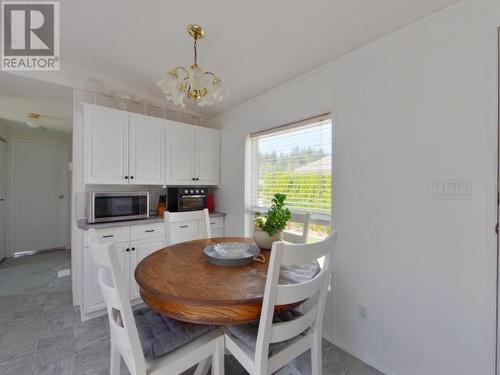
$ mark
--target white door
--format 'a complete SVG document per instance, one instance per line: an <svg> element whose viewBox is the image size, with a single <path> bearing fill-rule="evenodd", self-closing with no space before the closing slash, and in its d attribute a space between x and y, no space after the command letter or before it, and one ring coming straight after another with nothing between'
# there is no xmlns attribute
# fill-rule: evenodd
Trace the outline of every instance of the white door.
<svg viewBox="0 0 500 375"><path fill-rule="evenodd" d="M65 144L40 143L15 139L12 143L12 167L11 171L12 181L11 206L12 218L12 247L15 252L19 251L58 248L66 248L68 241L68 175L69 147Z"/></svg>
<svg viewBox="0 0 500 375"><path fill-rule="evenodd" d="M129 184L151 184L160 185L164 183L165 167L165 144L165 132L166 124L164 120L149 117L130 115L129 120Z"/></svg>
<svg viewBox="0 0 500 375"><path fill-rule="evenodd" d="M166 143L167 147L166 156L166 184L175 185L191 185L195 183L195 175L194 171L195 163L195 128L187 125L177 125L174 123L168 125L166 135Z"/></svg>
<svg viewBox="0 0 500 375"><path fill-rule="evenodd" d="M135 269L142 259L156 251L162 249L165 245L164 240L160 238L156 240L138 241L133 241L131 245L130 270L131 270L130 283L130 299L132 300L140 298L139 287L135 279Z"/></svg>
<svg viewBox="0 0 500 375"><path fill-rule="evenodd" d="M90 107L85 107L84 112L84 147L85 183L90 184L127 184L129 180L128 165L128 115L119 111L104 108Z"/></svg>
<svg viewBox="0 0 500 375"><path fill-rule="evenodd" d="M220 132L215 130L198 128L196 131L196 185L219 185L220 161Z"/></svg>
<svg viewBox="0 0 500 375"><path fill-rule="evenodd" d="M7 147L6 142L0 139L0 260L4 259L7 255L6 246L6 228L7 224L6 207L6 185L7 173L6 168L7 164L6 160L7 156Z"/></svg>

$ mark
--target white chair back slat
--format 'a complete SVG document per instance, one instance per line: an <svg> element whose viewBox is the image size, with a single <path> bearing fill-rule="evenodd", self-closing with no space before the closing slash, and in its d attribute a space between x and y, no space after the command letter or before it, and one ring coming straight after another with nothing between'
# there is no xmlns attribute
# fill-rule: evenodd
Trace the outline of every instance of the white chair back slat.
<svg viewBox="0 0 500 375"><path fill-rule="evenodd" d="M127 334L125 328L121 325L120 320L122 319L114 319L110 321L110 333L113 337L117 346L123 350L120 351L127 350L131 350L130 345L128 345L128 339Z"/></svg>
<svg viewBox="0 0 500 375"><path fill-rule="evenodd" d="M94 261L100 267L98 277L98 281L107 306L111 335L114 335L111 342L116 346L127 365L132 372L138 374L146 374L146 364L129 299L129 294L125 283L117 253L112 243L106 242L98 237L94 229L89 230L89 243Z"/></svg>
<svg viewBox="0 0 500 375"><path fill-rule="evenodd" d="M326 240L319 242L311 244L285 244L280 242L276 243L279 246L286 246L286 250L283 254L282 264L286 266L293 265L299 265L306 264L319 259L323 257L323 256L327 257L333 245L332 241L327 238ZM325 248L325 246L330 246L330 248Z"/></svg>
<svg viewBox="0 0 500 375"><path fill-rule="evenodd" d="M323 311L326 299L328 282L330 273L330 260L334 245L334 233L325 240L314 244L291 244L283 242L274 242L269 262L268 271L256 343L256 347L254 359L256 372L260 374L268 373L270 367L269 347L270 343L283 341L297 337L301 333L308 329L315 338L310 342L314 344L313 350L316 354L321 343L321 335ZM283 266L302 265L319 260L323 258L322 270L312 279L301 283L285 285L279 285L280 270ZM273 323L275 306L300 301L308 298L307 311L301 316L289 322Z"/></svg>
<svg viewBox="0 0 500 375"><path fill-rule="evenodd" d="M277 305L283 305L292 304L296 302L303 301L313 296L324 286L324 282L327 275L326 270L323 268L314 278L305 282L299 284L295 284L277 285L277 291L275 303Z"/></svg>
<svg viewBox="0 0 500 375"><path fill-rule="evenodd" d="M307 243L308 232L309 228L310 217L310 213L293 212L291 218L288 222L294 223L298 223L303 225L303 229L301 234L291 232L287 230L283 231L283 240L287 242L294 243L303 244Z"/></svg>
<svg viewBox="0 0 500 375"><path fill-rule="evenodd" d="M98 281L101 288L101 292L105 301L106 305L120 311L122 307L119 295L117 291L110 282L109 277L112 275L109 275L109 269L101 268L98 273Z"/></svg>
<svg viewBox="0 0 500 375"><path fill-rule="evenodd" d="M166 243L170 245L180 242L208 238L212 237L211 233L209 213L207 208L199 211L179 212L169 212L167 210L164 214L165 229ZM179 228L175 229L176 223L196 223L197 226L200 220L202 223L202 228L196 227L196 231L190 231L189 234L183 233L179 233Z"/></svg>
<svg viewBox="0 0 500 375"><path fill-rule="evenodd" d="M302 333L311 326L316 318L318 306L316 304L313 308L308 311L303 315L291 321L287 322L275 323L272 325L272 329L270 339L270 343L281 342L297 336Z"/></svg>

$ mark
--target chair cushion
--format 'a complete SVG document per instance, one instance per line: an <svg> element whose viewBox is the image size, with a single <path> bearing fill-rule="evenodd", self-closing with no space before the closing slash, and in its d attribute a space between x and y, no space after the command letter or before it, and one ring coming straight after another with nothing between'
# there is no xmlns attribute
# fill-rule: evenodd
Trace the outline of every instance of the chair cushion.
<svg viewBox="0 0 500 375"><path fill-rule="evenodd" d="M278 283L281 284L296 284L303 283L311 279L317 275L321 270L319 263L316 260L311 262L303 265L282 266L280 270L279 280Z"/></svg>
<svg viewBox="0 0 500 375"><path fill-rule="evenodd" d="M134 311L134 315L139 336L145 358L150 359L169 353L208 332L216 328L214 326L198 324L187 323L163 316L148 307L143 307Z"/></svg>

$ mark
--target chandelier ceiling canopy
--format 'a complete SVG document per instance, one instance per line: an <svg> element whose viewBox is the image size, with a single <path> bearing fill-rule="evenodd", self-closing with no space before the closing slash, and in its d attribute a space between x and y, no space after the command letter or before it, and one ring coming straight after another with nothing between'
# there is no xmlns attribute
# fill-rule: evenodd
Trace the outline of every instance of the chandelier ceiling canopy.
<svg viewBox="0 0 500 375"><path fill-rule="evenodd" d="M211 105L221 101L230 93L223 85L221 78L208 71L203 71L197 62L198 55L197 50L197 41L204 38L205 34L205 30L199 25L188 25L187 29L188 33L194 40L194 63L188 67L184 67L180 66L170 70L165 79L157 81L157 85L160 89L171 102L182 107L186 106L186 98L191 101L202 107Z"/></svg>

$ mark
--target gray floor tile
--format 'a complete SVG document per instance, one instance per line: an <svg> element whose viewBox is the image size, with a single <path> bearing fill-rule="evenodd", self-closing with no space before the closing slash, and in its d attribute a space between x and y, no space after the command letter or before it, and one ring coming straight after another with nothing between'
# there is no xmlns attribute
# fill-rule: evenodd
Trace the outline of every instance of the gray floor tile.
<svg viewBox="0 0 500 375"><path fill-rule="evenodd" d="M27 375L32 374L33 369L34 353L28 353L30 354L19 355L10 357L7 361L0 360L0 373L3 375Z"/></svg>
<svg viewBox="0 0 500 375"><path fill-rule="evenodd" d="M358 360L356 360L356 361L346 374L347 375L383 375L382 373L371 367L363 363Z"/></svg>
<svg viewBox="0 0 500 375"><path fill-rule="evenodd" d="M100 342L86 347L76 353L76 374L81 375L104 375L109 374L109 358L110 354L109 349L109 342Z"/></svg>
<svg viewBox="0 0 500 375"><path fill-rule="evenodd" d="M100 317L90 320L83 322L77 322L74 328L74 339L75 351L78 352L90 346L90 347L103 342L109 343L109 331L107 319L107 316Z"/></svg>
<svg viewBox="0 0 500 375"><path fill-rule="evenodd" d="M54 373L54 374L59 373L64 374L68 372L60 372L62 371L73 371L74 367L73 333L73 327L66 327L68 328L58 330L54 333L45 336L40 339L36 352L34 365L35 373L45 374Z"/></svg>
<svg viewBox="0 0 500 375"><path fill-rule="evenodd" d="M75 374L75 353L70 353L72 354L67 357L57 361L52 361L44 367L39 365L34 368L34 375L71 375Z"/></svg>

